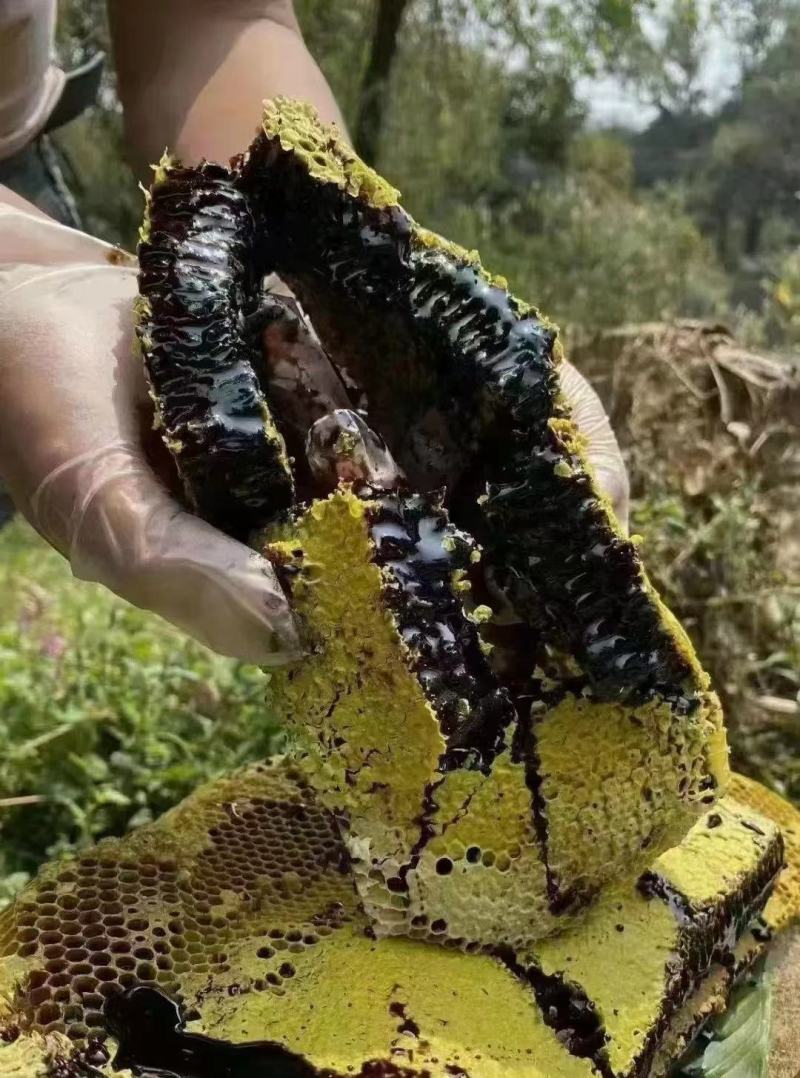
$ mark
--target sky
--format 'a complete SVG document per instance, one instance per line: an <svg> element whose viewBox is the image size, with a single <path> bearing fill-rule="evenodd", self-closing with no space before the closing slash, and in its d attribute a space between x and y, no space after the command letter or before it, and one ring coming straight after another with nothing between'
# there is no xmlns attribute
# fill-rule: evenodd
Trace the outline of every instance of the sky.
<svg viewBox="0 0 800 1078"><path fill-rule="evenodd" d="M611 74L601 78L580 80L577 93L587 105L591 122L599 127L622 126L637 130L643 129L656 117L657 110L637 96L634 91ZM700 80L705 93L708 109L715 109L729 96L731 91L738 83L739 65L733 40L718 26L709 26L706 54ZM658 36L657 19L652 19L650 28L654 38ZM671 0L661 0L659 7L663 8Z"/></svg>

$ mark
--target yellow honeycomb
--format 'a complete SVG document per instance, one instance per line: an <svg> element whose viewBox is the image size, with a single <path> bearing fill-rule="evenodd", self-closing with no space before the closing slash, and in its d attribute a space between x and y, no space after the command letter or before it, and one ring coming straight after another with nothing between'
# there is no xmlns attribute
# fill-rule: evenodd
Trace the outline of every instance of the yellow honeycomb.
<svg viewBox="0 0 800 1078"><path fill-rule="evenodd" d="M677 719L668 702L656 699L634 708L620 704L598 702L567 693L561 702L537 715L534 730L548 833L547 860L551 875L577 892L592 892L624 870L630 878L644 869L656 853L678 843L704 807L712 804L727 781L727 755L721 710L714 694L701 692L695 713Z"/></svg>
<svg viewBox="0 0 800 1078"><path fill-rule="evenodd" d="M655 1053L667 1020L683 1003L672 995L683 985L702 982L718 962L725 962L725 948L720 943L763 905L783 861L783 847L779 827L769 819L726 797L693 827L682 843L655 860L638 889L620 884L608 886L587 913L562 934L536 944L528 957L543 973L574 983L595 1005L607 1035L606 1051L610 1075L622 1077L639 1073L643 1061L649 1061ZM667 900L663 903L653 902L653 895ZM707 936L711 925L716 944Z"/></svg>
<svg viewBox="0 0 800 1078"><path fill-rule="evenodd" d="M356 911L352 886L346 871L346 856L331 816L305 798L296 768L279 761L202 790L156 824L130 836L125 843L105 842L74 860L48 866L19 899L14 909L0 915L0 956L18 984L9 1002L20 1029L64 1034L81 1046L104 1029L103 1007L109 998L137 984L157 984L180 1000L198 991L223 991L245 975L254 990L280 994L309 950L345 923ZM250 946L255 936L260 939L252 954L242 955L242 939Z"/></svg>
<svg viewBox="0 0 800 1078"><path fill-rule="evenodd" d="M108 1002L142 986L156 988L180 1005L188 1034L202 1033L218 1044L273 1043L307 1062L308 1074L499 1078L588 1078L602 1074L647 1074L638 1062L668 1038L686 1036L691 1017L726 995L716 963L726 963L735 919L755 887L763 890L781 855L776 826L727 798L694 828L685 845L653 863L649 887L609 888L587 914L525 956L502 947L495 956L401 938L375 940L356 894L353 873L333 815L319 805L293 760L280 759L209 784L156 822L117 840L106 840L78 857L50 864L0 917L0 1074L23 1078L74 1078L111 1072L118 1045L108 1029ZM586 1036L576 1040L570 1022L576 1007ZM744 939L735 960L742 962L753 944Z"/></svg>
<svg viewBox="0 0 800 1078"><path fill-rule="evenodd" d="M787 864L766 907L765 914L768 924L777 931L784 929L800 916L800 814L790 803L760 784L740 774L734 774L730 792L739 801L770 817L780 826L786 848Z"/></svg>
<svg viewBox="0 0 800 1078"><path fill-rule="evenodd" d="M530 936L553 930L560 914L586 904L606 884L622 875L632 880L654 856L679 841L695 820L727 788L728 760L720 708L686 634L659 598L599 486L558 381L561 352L554 327L483 267L478 256L420 227L402 208L398 192L360 161L335 126L322 123L310 106L281 98L266 103L261 131L249 151L239 177L273 236L275 263L302 301L330 354L364 392L372 420L401 462L428 474L451 456L466 468L471 506L450 499L481 541L493 585L537 640L519 655L514 695L519 725L506 738L515 763L524 762L539 855L508 869L526 893ZM284 541L309 548L297 579L296 602L319 648L303 671L274 678L278 697L290 715L319 691L322 730L319 791L331 775L351 818L351 844L362 852L364 895L379 932L402 932L444 919L432 905L456 886L430 872L429 835L446 825L437 801L453 802L463 781L436 764L436 719L415 687L402 685L403 642L382 631L380 650L373 649L370 629L338 638L340 622L331 616L338 598L359 602L364 626L381 619L380 577L349 582L341 568L355 569L371 552L357 521L345 530L335 497L310 509ZM466 935L479 942L501 942L491 928L495 874L472 871L465 864L477 910L485 876L487 915ZM391 758L394 782L361 811L363 783L375 777L372 766L360 766L370 750L376 771ZM538 674L547 654L561 649L573 667L565 677ZM384 715L383 733L398 740L389 753L371 736ZM369 695L379 710L362 722L352 711ZM425 876L416 909L408 904L409 885ZM492 644L491 611L482 605L485 644ZM499 833L491 851L502 863L506 855ZM416 787L403 809L385 806ZM483 588L488 576L477 569L472 581ZM421 445L430 435L436 450L427 455ZM403 700L411 721L398 721ZM342 767L352 789L341 788Z"/></svg>
<svg viewBox="0 0 800 1078"><path fill-rule="evenodd" d="M655 701L633 708L570 696L545 711L535 724L539 790L532 787L530 767L517 750L514 724L506 733L507 748L486 769L442 766L446 744L438 717L412 668L411 658L384 592L385 582L374 559L367 519L371 505L344 488L315 504L266 544L267 553L280 565L292 564L292 600L312 644L311 653L297 667L271 671L271 701L304 752L301 768L319 798L342 822L362 901L377 934L448 939L464 947L509 945L517 949L557 930L576 904L585 904L604 883L619 877L632 882L657 854L680 840L700 811L718 796L709 774L724 775L728 764L717 698L707 692L695 712L677 722L668 704ZM578 903L555 905L553 889L562 879L571 881ZM535 796L546 806L545 835L536 824Z"/></svg>

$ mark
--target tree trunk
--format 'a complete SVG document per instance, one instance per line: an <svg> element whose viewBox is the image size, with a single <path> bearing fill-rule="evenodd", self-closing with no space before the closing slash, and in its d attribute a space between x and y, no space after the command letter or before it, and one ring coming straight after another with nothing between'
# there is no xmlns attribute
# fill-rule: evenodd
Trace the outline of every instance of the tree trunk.
<svg viewBox="0 0 800 1078"><path fill-rule="evenodd" d="M385 110L388 81L396 54L399 29L409 0L377 0L377 11L369 58L361 88L358 113L355 128L355 145L359 155L369 162L375 161L379 145Z"/></svg>
<svg viewBox="0 0 800 1078"><path fill-rule="evenodd" d="M752 209L747 219L744 243L745 254L750 257L754 257L758 252L759 249L763 223L760 209Z"/></svg>

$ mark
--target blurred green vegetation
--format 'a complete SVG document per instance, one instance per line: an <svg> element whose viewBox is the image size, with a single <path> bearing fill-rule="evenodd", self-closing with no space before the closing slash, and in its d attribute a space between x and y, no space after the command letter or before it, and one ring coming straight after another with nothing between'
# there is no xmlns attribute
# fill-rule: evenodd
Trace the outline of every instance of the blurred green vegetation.
<svg viewBox="0 0 800 1078"><path fill-rule="evenodd" d="M202 781L274 750L277 728L264 703L265 677L258 669L217 656L156 618L124 603L99 586L73 580L66 562L18 519L0 532L0 743L0 904L46 857L109 833L119 833L164 811Z"/></svg>
<svg viewBox="0 0 800 1078"><path fill-rule="evenodd" d="M486 263L561 324L569 344L589 355L599 335L620 325L686 317L725 319L749 345L790 353L800 345L800 5L797 0L538 0L295 0L306 38L330 81L357 143L403 192L405 204L423 223L480 252ZM45 856L107 833L118 832L162 811L204 778L271 750L277 727L263 704L265 681L259 671L217 657L93 586L72 581L61 559L18 523L0 533L0 735L0 903ZM708 434L710 390L698 395L679 370L671 396L656 400L660 374L686 358L667 344L637 381L641 394L653 393L648 421L633 429L629 458L635 486L634 521L645 537L657 580L697 638L732 711L761 717L733 723L737 763L800 798L800 765L783 762L788 748L800 759L800 740L791 711L800 660L800 626L779 574L778 555L788 550L797 519L787 480L785 502L764 504L760 429L748 415L730 427L721 394L713 397L715 430L739 452L736 469L719 467L718 448L703 460L708 485L700 490L693 463L680 472L677 459L705 441L729 451ZM87 229L130 248L134 245L143 199L124 161L121 112L109 63L97 107L55 136ZM103 0L61 0L58 47L67 66L109 45ZM611 74L654 118L641 129L600 128L587 103L598 80ZM703 61L722 34L726 41L725 93L708 91ZM715 356L697 353L707 380L718 375ZM701 401L691 425L676 423L674 408L688 413ZM640 356L635 336L630 346L632 385ZM593 371L613 382L616 358ZM788 457L770 456L770 481Z"/></svg>

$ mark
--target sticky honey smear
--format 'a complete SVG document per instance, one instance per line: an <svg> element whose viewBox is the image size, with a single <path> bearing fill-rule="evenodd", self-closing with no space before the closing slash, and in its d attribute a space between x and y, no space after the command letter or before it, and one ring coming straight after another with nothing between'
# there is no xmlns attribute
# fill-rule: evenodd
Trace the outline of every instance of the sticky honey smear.
<svg viewBox="0 0 800 1078"><path fill-rule="evenodd" d="M683 845L654 863L642 887L610 889L585 917L526 955L472 953L407 939L374 939L356 894L352 869L333 814L318 803L296 762L283 758L208 784L154 824L47 866L0 917L0 1074L20 1078L85 1078L114 1073L120 1015L132 1001L131 989L144 988L177 1004L188 1034L210 1037L204 1049L216 1060L241 1046L257 1060L259 1045L268 1045L276 1077L285 1078L280 1055L312 1076L389 1075L555 1078L643 1074L668 1043L677 1044L724 997L727 971L757 948L746 932L782 856L777 828L767 819L727 798L695 827ZM125 1066L157 1068L159 1047L152 1024L137 1030L134 1022L125 1033ZM202 1074L202 1053L180 1078Z"/></svg>
<svg viewBox="0 0 800 1078"><path fill-rule="evenodd" d="M649 583L634 544L625 537L594 480L583 442L559 388L560 349L554 327L482 267L476 252L468 252L419 227L400 206L398 192L357 159L334 126L322 125L310 107L279 99L266 105L262 131L244 160L239 183L249 194L269 241L269 257L298 293L329 353L367 392L371 422L384 436L415 486L459 478L447 501L454 524L471 532L484 550L482 565L528 630L519 668L506 682L516 704L520 726L502 780L516 785L514 766L521 763L544 856L550 912L582 905L605 883L625 874L632 880L656 854L674 844L727 785L727 754L718 703L686 637ZM447 806L431 825L443 834L453 826L449 810L474 779L453 775L457 789L438 791ZM426 863L419 895L445 887ZM491 621L481 630L491 643L495 629Z"/></svg>
<svg viewBox="0 0 800 1078"><path fill-rule="evenodd" d="M251 365L253 346L244 329L244 320L256 305L258 281L254 273L255 224L246 197L237 189L228 170L211 163L188 169L166 156L158 166L148 199L138 252L140 265L136 332L156 405L157 423L180 471L190 503L201 516L232 534L245 536L248 529L292 503L293 487L283 440L277 431Z"/></svg>

